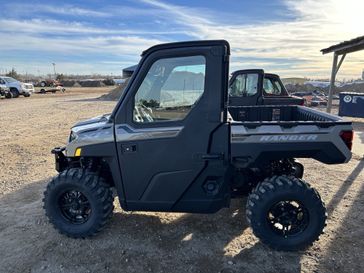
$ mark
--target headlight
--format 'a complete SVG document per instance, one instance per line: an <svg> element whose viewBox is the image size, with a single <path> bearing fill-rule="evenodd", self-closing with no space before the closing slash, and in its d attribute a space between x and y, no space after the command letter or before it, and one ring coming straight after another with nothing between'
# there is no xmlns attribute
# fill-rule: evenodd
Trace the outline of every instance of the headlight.
<svg viewBox="0 0 364 273"><path fill-rule="evenodd" d="M74 141L77 137L77 134L72 131L71 132L69 138L69 142L70 142Z"/></svg>

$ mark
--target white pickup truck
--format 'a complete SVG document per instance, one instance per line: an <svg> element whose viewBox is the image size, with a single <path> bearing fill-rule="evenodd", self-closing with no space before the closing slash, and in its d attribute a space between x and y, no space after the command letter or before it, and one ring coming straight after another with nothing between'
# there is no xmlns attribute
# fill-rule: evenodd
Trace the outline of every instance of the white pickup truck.
<svg viewBox="0 0 364 273"><path fill-rule="evenodd" d="M0 84L4 85L9 88L11 93L14 98L18 97L19 95L23 95L24 97L28 97L34 92L34 88L33 84L27 83L23 83L11 77L4 76L0 76Z"/></svg>

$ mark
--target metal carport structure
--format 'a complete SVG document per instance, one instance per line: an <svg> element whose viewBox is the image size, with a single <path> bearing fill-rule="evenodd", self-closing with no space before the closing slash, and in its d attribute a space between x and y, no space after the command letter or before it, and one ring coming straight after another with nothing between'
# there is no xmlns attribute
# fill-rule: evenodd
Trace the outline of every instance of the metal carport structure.
<svg viewBox="0 0 364 273"><path fill-rule="evenodd" d="M138 65L134 65L123 69L122 72L122 76L123 78L127 78L131 77L131 76L134 72L136 69Z"/></svg>
<svg viewBox="0 0 364 273"><path fill-rule="evenodd" d="M362 50L364 49L364 35L356 38L334 45L324 49L319 50L324 54L334 52L332 69L330 83L329 94L327 108L327 112L329 113L331 112L332 104L333 91L335 86L335 79L340 67L344 60L346 56L346 54ZM339 62L338 61L338 56L341 56Z"/></svg>

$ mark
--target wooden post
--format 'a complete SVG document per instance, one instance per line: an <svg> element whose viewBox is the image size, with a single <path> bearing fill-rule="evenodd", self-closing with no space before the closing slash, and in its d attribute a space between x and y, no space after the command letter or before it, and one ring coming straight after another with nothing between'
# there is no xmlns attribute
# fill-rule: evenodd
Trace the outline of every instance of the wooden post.
<svg viewBox="0 0 364 273"><path fill-rule="evenodd" d="M330 84L328 100L327 107L327 112L330 113L331 113L332 103L333 92L335 85L335 81L337 70L337 66L338 56L335 51L334 53L332 69Z"/></svg>

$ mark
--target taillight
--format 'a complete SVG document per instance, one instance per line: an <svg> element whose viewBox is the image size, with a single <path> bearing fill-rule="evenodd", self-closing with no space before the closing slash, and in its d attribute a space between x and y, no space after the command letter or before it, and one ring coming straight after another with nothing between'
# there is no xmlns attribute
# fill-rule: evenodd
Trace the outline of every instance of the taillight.
<svg viewBox="0 0 364 273"><path fill-rule="evenodd" d="M354 133L351 129L351 131L342 131L340 132L340 136L341 138L349 149L350 150L352 149L352 145Z"/></svg>

